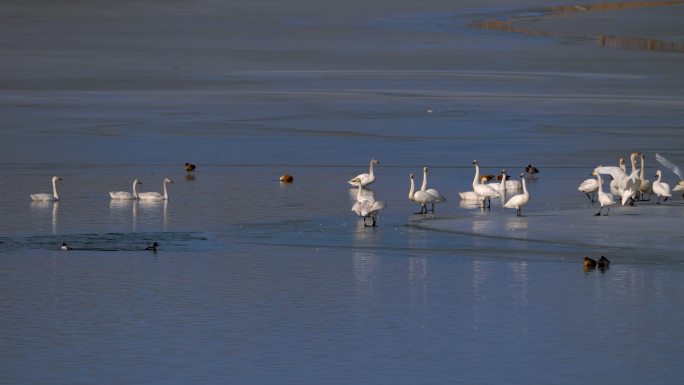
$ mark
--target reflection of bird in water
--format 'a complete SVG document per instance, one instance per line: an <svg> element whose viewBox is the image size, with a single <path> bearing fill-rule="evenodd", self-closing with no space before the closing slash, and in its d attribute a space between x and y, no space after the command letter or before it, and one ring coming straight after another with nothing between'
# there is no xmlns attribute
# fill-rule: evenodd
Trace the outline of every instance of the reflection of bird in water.
<svg viewBox="0 0 684 385"><path fill-rule="evenodd" d="M539 173L539 170L535 167L530 164L528 164L528 165L525 169L525 174L530 178L534 178L535 176L535 174Z"/></svg>
<svg viewBox="0 0 684 385"><path fill-rule="evenodd" d="M292 183L293 181L293 176L289 174L284 174L279 178L280 182L287 183Z"/></svg>
<svg viewBox="0 0 684 385"><path fill-rule="evenodd" d="M150 246L146 247L145 250L148 250L156 252L159 245L157 242L155 242Z"/></svg>
<svg viewBox="0 0 684 385"><path fill-rule="evenodd" d="M592 269L596 268L597 264L597 261L593 259L588 257L584 257L583 264L583 266L585 270Z"/></svg>
<svg viewBox="0 0 684 385"><path fill-rule="evenodd" d="M610 262L605 256L601 256L597 263L598 267L603 270L604 270L610 267Z"/></svg>
<svg viewBox="0 0 684 385"><path fill-rule="evenodd" d="M369 172L367 173L363 173L358 175L354 178L348 181L349 184L353 186L358 186L359 184L363 187L373 183L375 180L374 165L380 163L379 160L371 159L370 163Z"/></svg>
<svg viewBox="0 0 684 385"><path fill-rule="evenodd" d="M30 196L33 201L57 201L60 199L59 198L56 187L56 182L59 180L63 180L57 176L53 176L51 180L52 180L52 184L53 192L52 194L45 193L31 194Z"/></svg>
<svg viewBox="0 0 684 385"><path fill-rule="evenodd" d="M186 162L184 166L185 171L188 172L194 172L196 168L196 165Z"/></svg>
<svg viewBox="0 0 684 385"><path fill-rule="evenodd" d="M386 204L382 201L376 201L373 194L363 193L364 188L359 185L356 200L357 200L352 207L352 211L353 211L364 220L364 226L368 227L372 227L376 226L377 216L380 211L385 208ZM370 225L366 224L366 218L370 218L372 222ZM357 183L361 182L357 180L351 180Z"/></svg>
<svg viewBox="0 0 684 385"><path fill-rule="evenodd" d="M69 250L71 249L67 244L66 242L63 242L60 248L62 250Z"/></svg>

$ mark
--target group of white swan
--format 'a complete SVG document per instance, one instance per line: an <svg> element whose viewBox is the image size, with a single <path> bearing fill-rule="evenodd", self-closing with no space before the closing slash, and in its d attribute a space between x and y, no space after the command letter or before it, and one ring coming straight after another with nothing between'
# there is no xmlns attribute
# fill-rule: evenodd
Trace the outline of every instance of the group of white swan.
<svg viewBox="0 0 684 385"><path fill-rule="evenodd" d="M658 162L673 171L680 179L675 188L671 190L668 184L662 181L662 170L656 170L655 179L652 183L645 177L645 155L638 152L630 153L631 172L627 174L624 159L620 158L618 166L597 166L591 174L597 177L585 180L578 185L578 191L585 193L592 203L595 202L591 194L598 193L601 209L594 215L601 216L604 206L608 215L610 205L616 204L615 199L619 198L621 205L629 204L633 206L636 201L649 201L652 194L656 194L658 198L656 203L660 204L661 197L665 203L671 195L671 191L684 191L684 184L680 168L662 156L656 153L655 157ZM601 174L607 174L611 176L610 193L603 191ZM640 169L636 168L637 158L641 160Z"/></svg>
<svg viewBox="0 0 684 385"><path fill-rule="evenodd" d="M136 179L133 182L132 189L132 193L125 191L115 191L109 192L110 198L113 200L134 200L159 201L168 200L169 198L167 187L167 183L174 183L170 178L163 178L163 194L158 192L142 192L138 193L136 188L138 184L143 184ZM63 179L53 175L52 180L53 193L51 194L43 193L30 195L31 200L36 201L56 201L60 200L57 190L56 182Z"/></svg>
<svg viewBox="0 0 684 385"><path fill-rule="evenodd" d="M509 180L504 169L499 181L485 185L486 177L481 177L478 163L476 159L473 163L475 169L475 173L472 185L474 191L460 192L461 199L479 201L483 209L486 200L491 207L491 198L496 197L505 198L507 191L514 193L523 192L514 195L502 206L515 209L517 215L521 216L522 207L529 203L530 196L521 172L521 181ZM356 195L356 200L351 210L364 219L364 225L369 226L376 226L378 212L387 206L384 202L375 200L374 192L365 188L375 181L374 165L380 162L372 158L370 162L369 172L360 174L348 181L349 184L358 188ZM413 202L420 205L420 210L417 214L426 214L435 211L435 204L447 202L447 198L434 188L428 188L428 168L426 165L423 169L423 177L420 189L416 190L414 173L409 174L410 185L408 199ZM530 175L540 172L534 168L528 171ZM365 222L368 218L372 221L370 225Z"/></svg>

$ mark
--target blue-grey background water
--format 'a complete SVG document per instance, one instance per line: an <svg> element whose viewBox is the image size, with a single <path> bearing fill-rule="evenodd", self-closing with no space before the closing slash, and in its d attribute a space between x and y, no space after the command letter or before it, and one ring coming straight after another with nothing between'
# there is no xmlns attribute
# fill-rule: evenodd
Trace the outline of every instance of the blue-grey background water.
<svg viewBox="0 0 684 385"><path fill-rule="evenodd" d="M0 14L0 114L2 178L0 185L0 384L213 384L322 384L679 383L684 373L684 234L684 200L676 193L664 206L649 202L611 209L609 217L594 217L597 207L575 188L598 164L613 165L634 150L646 154L648 179L660 168L671 187L678 179L654 161L656 151L684 166L684 55L653 50L665 42L684 43L682 4L553 14L548 7L571 4L558 1L401 1L159 2L98 2L5 1ZM490 212L459 202L458 192L471 190L473 158L490 174L505 168L515 177L531 162L542 172L528 184L532 198L521 218L495 201ZM387 203L375 228L366 228L351 210L355 192L345 181L367 170L370 158L379 159L374 197ZM429 184L448 197L431 215L414 215L419 207L407 199L410 172L420 176L423 165L430 165ZM111 202L107 191L128 190L134 177L142 181L139 191L161 191L163 177L171 177L169 202ZM28 194L50 191L50 176L59 175L59 203L31 203ZM609 271L582 271L583 256L608 256L613 262ZM483 20L515 21L523 34L476 27ZM600 37L652 39L645 44L600 44ZM199 165L194 175L187 175L181 166L188 161ZM293 185L277 182L283 173L295 175ZM154 240L162 245L157 253L143 250ZM75 250L58 250L67 241Z"/></svg>

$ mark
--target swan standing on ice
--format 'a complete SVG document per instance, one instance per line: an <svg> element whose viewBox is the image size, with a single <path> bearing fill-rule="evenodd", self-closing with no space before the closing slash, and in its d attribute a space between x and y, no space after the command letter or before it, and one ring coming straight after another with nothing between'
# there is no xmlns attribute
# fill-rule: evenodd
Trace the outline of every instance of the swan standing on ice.
<svg viewBox="0 0 684 385"><path fill-rule="evenodd" d="M516 216L521 216L521 211L522 207L529 203L530 196L528 191L526 187L525 179L521 173L520 177L522 181L523 194L518 194L509 199L504 205L505 208L516 208Z"/></svg>
<svg viewBox="0 0 684 385"><path fill-rule="evenodd" d="M590 200L592 204L596 201L592 195L594 194L598 191L599 186L597 180L593 178L591 178L583 181L578 187L578 191L583 192L585 193ZM591 196L590 193L592 194Z"/></svg>
<svg viewBox="0 0 684 385"><path fill-rule="evenodd" d="M480 197L473 191L466 191L464 192L459 192L459 197L460 195L461 200L472 201L479 201ZM480 177L481 183L484 183L483 184L487 181L491 179L493 179L493 177L491 178L487 175Z"/></svg>
<svg viewBox="0 0 684 385"><path fill-rule="evenodd" d="M172 179L166 178L163 181L163 194L156 192L142 192L138 194L138 198L141 200L156 201L167 200L169 199L168 195L167 186L168 183L173 183Z"/></svg>
<svg viewBox="0 0 684 385"><path fill-rule="evenodd" d="M481 207L484 208L485 207L484 203L486 199L488 202L488 207L491 207L491 197L500 197L500 194L490 186L484 184L478 183L480 180L480 175L479 164L477 160L475 160L471 163L475 166L475 175L472 183L473 187L473 191L478 195L481 200Z"/></svg>
<svg viewBox="0 0 684 385"><path fill-rule="evenodd" d="M684 175L678 166L668 160L664 157L656 153L656 160L660 163L665 167L669 169L678 176L680 180L679 180L675 186L671 191L684 191ZM682 196L684 199L684 192Z"/></svg>
<svg viewBox="0 0 684 385"><path fill-rule="evenodd" d="M364 187L371 184L375 181L374 165L379 163L379 161L371 158L369 169L369 173L363 173L358 175L354 178L348 181L349 184L353 186L359 186ZM358 179L358 181L354 181Z"/></svg>
<svg viewBox="0 0 684 385"><path fill-rule="evenodd" d="M640 177L639 200L642 201L646 200L650 201L651 195L653 191L652 190L651 184L649 180L645 178L645 155L641 153L640 157L641 161L640 168L640 172L639 179ZM648 194L648 199L644 199L644 194Z"/></svg>
<svg viewBox="0 0 684 385"><path fill-rule="evenodd" d="M135 179L133 182L132 189L132 193L127 192L125 191L109 192L111 199L120 200L124 200L139 199L138 194L136 188L137 184L143 184L137 180L139 179Z"/></svg>
<svg viewBox="0 0 684 385"><path fill-rule="evenodd" d="M53 192L52 194L45 193L31 194L30 196L33 201L57 201L60 199L59 198L56 187L56 182L59 180L63 180L57 176L53 176L51 180L52 180L52 184Z"/></svg>
<svg viewBox="0 0 684 385"><path fill-rule="evenodd" d="M505 185L506 192L510 194L518 192L522 192L522 186L520 181L516 180L512 180L509 175L505 175L506 180ZM503 173L505 173L505 170L502 170L502 175L497 176L497 179L504 178Z"/></svg>
<svg viewBox="0 0 684 385"><path fill-rule="evenodd" d="M506 171L502 169L501 174L502 175L497 176L497 182L493 182L486 184L488 186L496 191L501 195L499 196L505 197L507 190L507 178Z"/></svg>
<svg viewBox="0 0 684 385"><path fill-rule="evenodd" d="M668 184L661 181L661 171L657 169L656 174L657 181L656 179L653 183L653 191L658 197L657 204L660 204L660 198L665 196L664 203L671 196L670 192L670 188Z"/></svg>
<svg viewBox="0 0 684 385"><path fill-rule="evenodd" d="M600 166L595 169L595 172L602 174L609 174L613 179L617 188L617 193L621 198L621 202L623 206L628 202L633 205L636 194L640 186L640 181L638 175L640 170L635 168L636 166L636 157L641 154L637 153L632 153L632 158L633 170L628 176L625 171L620 167L608 166ZM610 191L613 191L612 186Z"/></svg>
<svg viewBox="0 0 684 385"><path fill-rule="evenodd" d="M418 214L426 214L428 211L427 204L432 204L432 211L434 214L434 204L440 202L437 197L423 190L415 191L414 174L410 174L410 190L408 196L409 200L421 205L421 210Z"/></svg>
<svg viewBox="0 0 684 385"><path fill-rule="evenodd" d="M359 184L357 195L357 200L352 207L352 211L364 219L364 226L369 227L375 227L377 219L378 212L385 208L386 204L382 201L376 201L373 194L365 194L362 192L363 188ZM369 217L372 221L372 224L367 224L365 220ZM360 180L355 182L360 183Z"/></svg>
<svg viewBox="0 0 684 385"><path fill-rule="evenodd" d="M597 176L598 190L598 195L600 206L600 211L594 215L596 216L600 216L604 207L606 207L607 211L605 215L608 215L610 208L609 206L614 204L614 198L612 194L603 192L602 185L602 179L599 172L595 170L594 174Z"/></svg>

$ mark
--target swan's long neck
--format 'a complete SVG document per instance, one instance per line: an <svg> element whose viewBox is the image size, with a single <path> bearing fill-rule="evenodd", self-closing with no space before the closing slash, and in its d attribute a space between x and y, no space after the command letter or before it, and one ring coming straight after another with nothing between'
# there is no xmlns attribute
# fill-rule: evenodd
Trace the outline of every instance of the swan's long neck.
<svg viewBox="0 0 684 385"><path fill-rule="evenodd" d="M369 168L369 174L372 178L374 175L374 162L371 160Z"/></svg>
<svg viewBox="0 0 684 385"><path fill-rule="evenodd" d="M505 181L506 183L506 174L504 173L502 173L502 178L500 186L500 191L504 194L505 194L506 188ZM503 198L503 195L502 196Z"/></svg>
<svg viewBox="0 0 684 385"><path fill-rule="evenodd" d="M134 180L133 182L132 189L133 194L132 194L135 199L139 198L137 191L136 184L137 186L138 180Z"/></svg>
<svg viewBox="0 0 684 385"><path fill-rule="evenodd" d="M657 178L656 182L659 183L661 183L661 174L659 171L657 174Z"/></svg>
<svg viewBox="0 0 684 385"><path fill-rule="evenodd" d="M421 191L426 191L427 185L427 171L428 170L424 169L423 174L423 179L421 187Z"/></svg>
<svg viewBox="0 0 684 385"><path fill-rule="evenodd" d="M163 184L164 200L168 200L167 183L165 180Z"/></svg>
<svg viewBox="0 0 684 385"><path fill-rule="evenodd" d="M524 177L520 179L522 179L522 183L523 193L526 197L527 196L529 195L528 191L526 187L526 182Z"/></svg>
<svg viewBox="0 0 684 385"><path fill-rule="evenodd" d="M598 190L599 194L601 194L603 193L602 184L602 179L600 175L600 174L597 173L596 176L597 176L598 186Z"/></svg>
<svg viewBox="0 0 684 385"><path fill-rule="evenodd" d="M644 158L642 155L640 165L641 167L640 174L639 176L641 180L644 180L645 178L644 164L645 162Z"/></svg>
<svg viewBox="0 0 684 385"><path fill-rule="evenodd" d="M633 174L636 169L636 155L632 155L630 160L631 162L632 172Z"/></svg>
<svg viewBox="0 0 684 385"><path fill-rule="evenodd" d="M53 196L55 200L58 200L59 198L56 186L56 179L54 179L52 180Z"/></svg>
<svg viewBox="0 0 684 385"><path fill-rule="evenodd" d="M480 177L479 167L476 163L475 166L475 175L472 183L474 188L475 188L476 185L479 184L479 175Z"/></svg>
<svg viewBox="0 0 684 385"><path fill-rule="evenodd" d="M410 178L410 188L408 196L409 200L413 200L413 198L415 191L415 186L414 179L412 178Z"/></svg>
<svg viewBox="0 0 684 385"><path fill-rule="evenodd" d="M357 193L357 202L361 202L362 186L359 182L359 187Z"/></svg>

